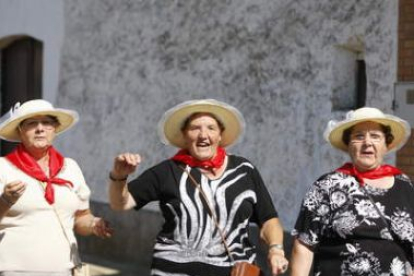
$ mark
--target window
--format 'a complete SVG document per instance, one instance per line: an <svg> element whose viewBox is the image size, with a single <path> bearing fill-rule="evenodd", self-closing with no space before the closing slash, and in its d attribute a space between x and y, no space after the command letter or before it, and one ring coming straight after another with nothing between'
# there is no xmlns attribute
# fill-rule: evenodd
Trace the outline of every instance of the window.
<svg viewBox="0 0 414 276"><path fill-rule="evenodd" d="M2 40L3 42L7 40L9 41L3 44L0 54L1 65L0 69L1 77L0 84L1 82L1 114L6 114L17 101L24 102L30 99L38 98L42 98L42 71L43 49L43 43L33 38L25 36L19 36ZM1 155L7 154L15 145L1 140Z"/></svg>
<svg viewBox="0 0 414 276"><path fill-rule="evenodd" d="M356 104L355 108L359 108L365 106L366 102L366 89L367 85L366 70L365 61L363 60L356 60L356 90L355 88L356 96Z"/></svg>
<svg viewBox="0 0 414 276"><path fill-rule="evenodd" d="M366 86L367 88L366 69L365 62L362 57L363 45L348 44L346 45L341 45L335 48L332 71L333 76L332 85L332 109L335 111L342 111L359 108L365 105L366 99Z"/></svg>

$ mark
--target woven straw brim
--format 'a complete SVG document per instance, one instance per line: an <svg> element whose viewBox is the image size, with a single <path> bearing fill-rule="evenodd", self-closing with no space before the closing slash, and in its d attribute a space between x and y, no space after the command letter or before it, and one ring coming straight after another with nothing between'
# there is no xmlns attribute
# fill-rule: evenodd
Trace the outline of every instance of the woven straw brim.
<svg viewBox="0 0 414 276"><path fill-rule="evenodd" d="M220 146L225 147L229 146L237 142L243 134L245 126L245 122L241 113L236 109L230 106L217 101L188 101L169 110L163 116L158 125L158 130L160 138L163 143L172 145L178 148L185 148L186 146L183 134L181 130L186 120L194 113L209 113L222 123L225 129L222 134Z"/></svg>
<svg viewBox="0 0 414 276"><path fill-rule="evenodd" d="M17 129L20 123L26 119L38 116L52 116L56 117L60 125L56 129L56 133L59 134L69 129L79 120L79 116L77 112L71 110L61 109L56 109L51 111L41 111L35 112L16 118L12 120L7 120L3 122L0 126L0 137L5 140L13 142L20 142L19 134Z"/></svg>
<svg viewBox="0 0 414 276"><path fill-rule="evenodd" d="M328 139L332 146L336 148L345 152L348 152L348 147L342 140L342 135L345 130L358 124L364 122L375 122L391 128L391 132L394 136L394 140L388 146L388 153L395 151L402 147L405 144L409 137L411 132L411 128L409 124L405 121L393 116L389 115L388 114L388 118L366 118L348 121L349 122L340 123L328 134Z"/></svg>

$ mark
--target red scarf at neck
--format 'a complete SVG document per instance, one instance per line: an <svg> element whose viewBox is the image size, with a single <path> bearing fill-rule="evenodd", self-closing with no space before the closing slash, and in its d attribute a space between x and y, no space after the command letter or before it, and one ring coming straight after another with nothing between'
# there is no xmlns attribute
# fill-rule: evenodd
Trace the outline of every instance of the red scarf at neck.
<svg viewBox="0 0 414 276"><path fill-rule="evenodd" d="M226 152L224 148L218 146L216 154L212 159L200 161L189 154L188 150L182 149L178 151L176 155L175 155L170 159L184 163L192 167L200 167L206 169L217 169L221 167L224 163Z"/></svg>
<svg viewBox="0 0 414 276"><path fill-rule="evenodd" d="M397 175L402 173L399 169L390 165L382 165L375 169L368 171L362 172L358 171L352 163L346 163L341 167L335 170L338 172L341 172L355 177L362 187L365 183L364 182L364 178L369 179L378 179L384 177Z"/></svg>
<svg viewBox="0 0 414 276"><path fill-rule="evenodd" d="M52 184L63 185L67 184L73 187L73 185L70 181L54 177L59 173L63 166L64 162L64 157L57 151L52 147L48 148L49 162L49 171L50 177L47 176L36 161L30 154L22 144L19 144L14 151L7 155L6 156L7 159L18 168L30 176L42 182L46 183L45 192L45 198L49 204L54 204L54 189Z"/></svg>

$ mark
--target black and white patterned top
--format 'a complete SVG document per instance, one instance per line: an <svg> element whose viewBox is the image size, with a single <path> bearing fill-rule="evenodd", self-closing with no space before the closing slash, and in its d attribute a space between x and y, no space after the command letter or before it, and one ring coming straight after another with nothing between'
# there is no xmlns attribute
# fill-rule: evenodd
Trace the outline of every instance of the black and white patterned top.
<svg viewBox="0 0 414 276"><path fill-rule="evenodd" d="M187 175L180 167L186 165L171 160L167 160L149 169L128 184L129 190L137 204L136 209L141 209L147 202L158 200L165 220L163 227L157 238L154 250L152 268L152 275L169 275L226 276L230 275L231 263L223 245L220 235L207 211L206 207L199 192L192 183ZM215 210L219 224L226 234L226 238L234 259L252 262L256 259L255 249L249 241L248 236L249 222L256 222L260 226L268 220L277 216L270 196L257 169L247 159L229 154L226 170L220 178L215 180L210 180L200 173L198 169L189 167L190 173L201 186Z"/></svg>
<svg viewBox="0 0 414 276"><path fill-rule="evenodd" d="M379 209L383 214L394 232L403 242L394 241L389 229L378 213L360 185L354 177L338 172L334 172L323 176L314 183L304 198L296 224L292 234L314 250L314 275L372 276L405 275L411 270L411 265L408 260L406 254L411 254L414 240L414 187L406 175L397 175L393 186L388 189L375 188L365 185L366 189Z"/></svg>

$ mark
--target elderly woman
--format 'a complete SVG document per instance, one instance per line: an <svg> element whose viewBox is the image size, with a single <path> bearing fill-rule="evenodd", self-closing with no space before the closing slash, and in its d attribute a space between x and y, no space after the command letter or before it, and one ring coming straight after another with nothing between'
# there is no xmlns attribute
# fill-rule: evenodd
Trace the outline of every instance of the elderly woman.
<svg viewBox="0 0 414 276"><path fill-rule="evenodd" d="M248 238L248 228L251 221L259 224L261 237L269 246L268 257L273 276L282 273L287 267L287 261L284 256L283 245L283 231L269 194L257 169L245 158L227 154L225 148L235 143L244 130L244 119L238 110L222 102L211 100L187 101L167 111L159 124L160 134L163 141L180 149L175 156L145 171L137 178L126 184L127 178L142 161L139 155L129 153L121 154L115 158L113 169L110 173L110 200L112 208L118 210L139 209L151 201L159 200L165 223L157 238L153 254L152 275L166 275L229 276L232 265L245 262L251 263L255 261L256 253Z"/></svg>
<svg viewBox="0 0 414 276"><path fill-rule="evenodd" d="M406 142L411 130L407 122L397 117L385 114L376 108L365 107L347 113L346 119L340 122L330 121L324 135L333 147L349 154L351 162L319 178L306 194L293 234L295 238L292 256L292 276L309 275L313 264L313 275L350 275L412 275L414 232L414 204L414 188L409 178L398 169L392 166L383 164L384 155L398 149Z"/></svg>
<svg viewBox="0 0 414 276"><path fill-rule="evenodd" d="M55 276L67 276L72 275L72 270L79 262L76 241L73 229L80 235L89 235L93 234L100 237L109 237L112 232L103 219L93 216L89 209L89 201L90 191L86 184L80 168L74 160L64 157L52 146L55 136L71 128L78 121L78 114L74 111L54 108L49 102L42 100L31 100L21 105L17 104L10 112L1 118L0 131L0 137L5 140L19 142L14 151L0 159L0 275L5 276L11 275L28 276L38 275Z"/></svg>

